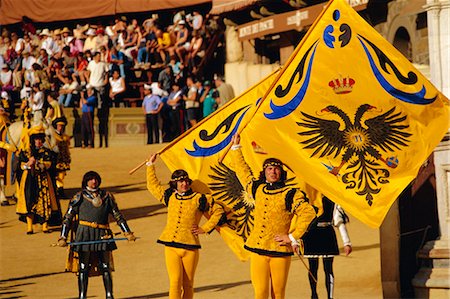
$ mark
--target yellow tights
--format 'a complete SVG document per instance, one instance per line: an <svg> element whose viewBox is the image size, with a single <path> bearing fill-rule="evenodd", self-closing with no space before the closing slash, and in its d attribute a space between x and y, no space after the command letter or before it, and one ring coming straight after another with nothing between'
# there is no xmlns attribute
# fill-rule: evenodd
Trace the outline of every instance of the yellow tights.
<svg viewBox="0 0 450 299"><path fill-rule="evenodd" d="M267 299L269 296L271 282L272 286L273 298L280 299L284 299L287 280L291 261L291 256L283 257L273 257L251 253L251 279L255 294L255 299Z"/></svg>
<svg viewBox="0 0 450 299"><path fill-rule="evenodd" d="M192 250L187 249L170 247L166 246L165 249L165 260L169 278L170 285L169 294L169 299L189 299L193 298L194 291L193 286L195 272L199 259L199 253L198 249Z"/></svg>

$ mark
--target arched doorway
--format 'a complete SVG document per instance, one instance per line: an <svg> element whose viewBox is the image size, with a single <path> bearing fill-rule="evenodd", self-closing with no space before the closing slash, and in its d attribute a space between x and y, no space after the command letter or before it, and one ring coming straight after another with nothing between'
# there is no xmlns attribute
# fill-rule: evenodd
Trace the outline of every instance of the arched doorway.
<svg viewBox="0 0 450 299"><path fill-rule="evenodd" d="M393 43L394 47L402 53L408 60L412 62L412 48L410 36L408 32L405 27L399 27L396 32L395 35Z"/></svg>

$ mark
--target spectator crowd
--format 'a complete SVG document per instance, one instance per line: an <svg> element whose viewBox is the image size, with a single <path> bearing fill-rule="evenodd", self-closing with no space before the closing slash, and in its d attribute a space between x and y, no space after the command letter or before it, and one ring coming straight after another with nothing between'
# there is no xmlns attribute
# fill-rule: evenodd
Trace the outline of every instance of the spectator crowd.
<svg viewBox="0 0 450 299"><path fill-rule="evenodd" d="M3 26L0 39L0 84L2 103L10 102L2 108L8 109L12 121L16 118L14 111L15 103L19 104L23 111L28 110L32 117L40 116L45 117L47 109L55 106L54 100L61 107L80 108L82 113L81 122L84 147L94 147L94 132L93 123L95 112L99 120L100 145L108 146L108 120L110 107L130 106L126 99L130 89L130 83L137 80L136 72L148 74L144 82L136 83L143 88L145 97L141 99L143 112L146 116L147 128L149 134L148 143L170 141L235 96L231 86L223 81L223 76L217 75L212 78L200 78L202 61L207 53L209 43L220 30L219 21L213 17L205 17L198 11L194 10L187 14L183 11L175 13L171 24L163 24L156 15L140 23L135 19L129 20L124 16L117 16L109 25L95 24L78 25L74 28L65 27L52 29L46 28L37 30L31 21L24 19L21 30L11 31Z"/></svg>

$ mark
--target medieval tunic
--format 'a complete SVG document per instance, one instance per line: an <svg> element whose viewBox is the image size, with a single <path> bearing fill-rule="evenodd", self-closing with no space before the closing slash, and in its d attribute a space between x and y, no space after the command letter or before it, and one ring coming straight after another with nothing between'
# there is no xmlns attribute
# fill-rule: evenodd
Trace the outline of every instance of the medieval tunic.
<svg viewBox="0 0 450 299"><path fill-rule="evenodd" d="M304 244L304 253L305 257L331 257L339 254L338 244L334 228L334 226L338 226L345 225L348 219L341 207L337 205L326 197L323 197L323 213L317 220L308 232L302 237ZM345 229L344 231L340 229L344 244L345 245L350 245L350 240Z"/></svg>
<svg viewBox="0 0 450 299"><path fill-rule="evenodd" d="M19 163L20 167L23 171L20 178L17 207L16 211L18 215L25 216L29 214L34 214L34 222L40 223L49 222L50 225L59 225L61 222L61 214L60 207L55 195L53 183L49 172L54 164L54 155L52 151L44 147L35 150L33 155L36 160L36 164L30 169L24 168L31 156L30 151L21 151L19 154ZM20 219L24 220L22 216Z"/></svg>
<svg viewBox="0 0 450 299"><path fill-rule="evenodd" d="M70 138L68 135L59 133L60 132L55 131L54 136L58 150L58 152L56 162L56 171L59 172L65 172L69 170L70 170L70 166L71 158L69 149L70 145Z"/></svg>
<svg viewBox="0 0 450 299"><path fill-rule="evenodd" d="M122 215L112 194L106 191L99 189L97 193L85 189L77 193L72 200L64 217L61 236L67 238L69 229L76 218L78 225L76 229L74 242L99 241L114 237L109 227L109 223L108 218L111 213L123 232L131 232L126 221ZM117 249L115 242L107 242L73 246L73 250L77 252L84 251L111 251Z"/></svg>
<svg viewBox="0 0 450 299"><path fill-rule="evenodd" d="M308 202L305 193L300 190L287 186L281 182L274 183L272 184L255 180L249 167L245 161L240 148L231 151L231 153L236 173L244 188L255 199L254 222L254 227L244 246L248 250L258 254L272 256L288 256L293 254L291 246L281 246L274 239L275 235L288 234L294 214L298 216L297 222L291 234L296 240L300 239L307 230L310 223L316 216L315 210Z"/></svg>
<svg viewBox="0 0 450 299"><path fill-rule="evenodd" d="M191 232L193 226L198 225L203 214L207 213L211 214L209 220L200 227L209 234L219 222L225 218L222 207L214 202L211 196L195 192L191 190L183 194L179 194L171 188L166 190L159 182L155 174L155 167L152 165L147 168L147 188L160 202L167 206L168 210L167 223L162 233L157 242L170 247L189 249L196 249L201 248L199 237Z"/></svg>

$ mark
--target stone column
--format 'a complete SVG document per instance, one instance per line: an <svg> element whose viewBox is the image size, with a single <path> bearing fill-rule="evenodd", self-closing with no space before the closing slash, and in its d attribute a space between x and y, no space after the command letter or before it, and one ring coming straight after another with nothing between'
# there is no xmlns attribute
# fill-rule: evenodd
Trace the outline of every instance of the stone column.
<svg viewBox="0 0 450 299"><path fill-rule="evenodd" d="M427 0L427 4L425 7L427 11L429 38L429 49L430 65L431 81L446 97L450 98L450 0ZM449 197L450 169L450 147L447 141L443 141L435 150L436 183L441 239L449 240L450 210Z"/></svg>

